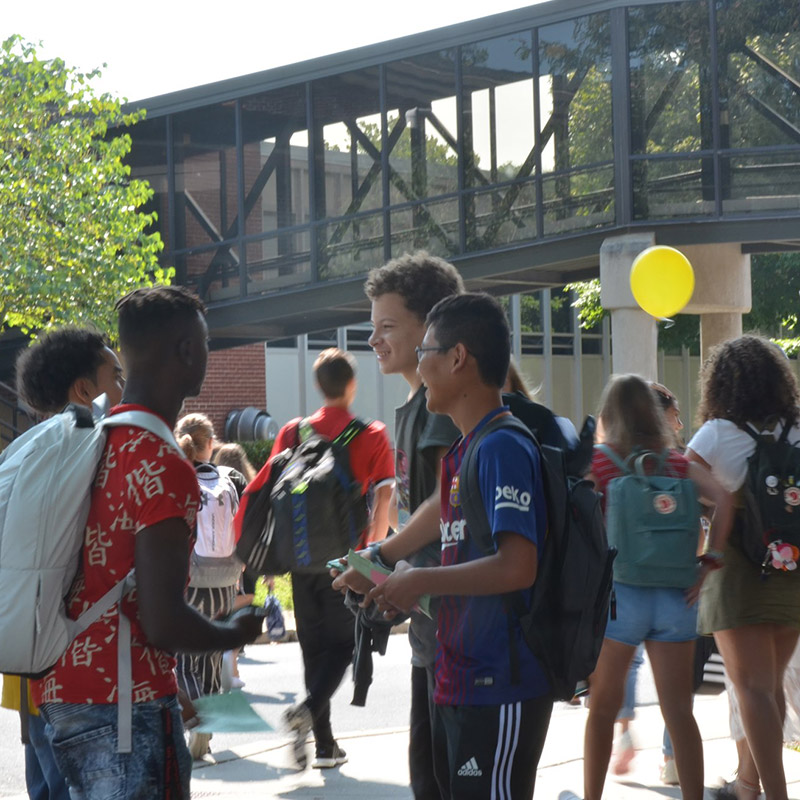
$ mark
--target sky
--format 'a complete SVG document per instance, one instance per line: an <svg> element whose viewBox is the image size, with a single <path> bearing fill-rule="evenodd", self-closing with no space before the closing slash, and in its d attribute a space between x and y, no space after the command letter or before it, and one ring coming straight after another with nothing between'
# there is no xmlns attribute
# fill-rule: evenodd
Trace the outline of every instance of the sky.
<svg viewBox="0 0 800 800"><path fill-rule="evenodd" d="M5 1L0 20L0 37L16 34L41 45L39 56L60 58L84 71L102 66L103 75L93 83L97 89L133 101L325 55L542 2L538 0L399 0L389 3L370 1L358 12L357 4L330 0L226 0L218 4L172 0L130 2L88 2L84 0L29 0L25 2Z"/></svg>

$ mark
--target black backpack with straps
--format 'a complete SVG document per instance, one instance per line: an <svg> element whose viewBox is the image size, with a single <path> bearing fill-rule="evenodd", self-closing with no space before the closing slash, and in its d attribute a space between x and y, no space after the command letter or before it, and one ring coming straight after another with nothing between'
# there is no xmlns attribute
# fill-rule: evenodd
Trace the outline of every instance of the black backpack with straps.
<svg viewBox="0 0 800 800"><path fill-rule="evenodd" d="M545 546L539 556L536 579L533 584L530 605L520 591L506 595L506 608L518 621L527 645L544 667L555 699L569 700L574 694L577 686L593 672L602 644L607 622L612 585L612 569L616 551L608 546L603 516L598 495L588 480L567 475L563 450L540 445L527 427L513 416L501 415L489 421L475 436L465 452L460 471L463 511L469 534L487 556L496 551L486 511L481 500L476 455L479 444L489 433L501 428L514 430L534 442L539 451L548 517L548 527Z"/></svg>
<svg viewBox="0 0 800 800"><path fill-rule="evenodd" d="M739 526L740 545L746 556L761 567L764 575L774 571L797 572L800 560L800 442L791 445L787 439L793 425L786 423L777 439L771 431L757 433L749 424L740 427L757 442L755 450L748 460L747 474L741 490L744 504Z"/></svg>
<svg viewBox="0 0 800 800"><path fill-rule="evenodd" d="M267 554L260 568L264 574L281 574L287 572L324 572L329 560L339 557L357 544L368 523L367 501L360 482L354 479L350 465L348 446L368 425L362 421L354 418L338 436L330 440L315 431L306 418L298 423L295 446L276 457L274 467L278 471L271 486L269 508L271 535Z"/></svg>

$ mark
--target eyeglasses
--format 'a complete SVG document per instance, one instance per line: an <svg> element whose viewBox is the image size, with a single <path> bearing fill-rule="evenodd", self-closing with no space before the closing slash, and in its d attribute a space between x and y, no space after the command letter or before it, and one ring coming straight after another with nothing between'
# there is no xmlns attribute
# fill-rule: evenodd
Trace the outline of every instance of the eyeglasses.
<svg viewBox="0 0 800 800"><path fill-rule="evenodd" d="M423 354L427 352L445 352L452 348L445 346L430 346L426 347L418 346L414 348L418 362L421 361Z"/></svg>

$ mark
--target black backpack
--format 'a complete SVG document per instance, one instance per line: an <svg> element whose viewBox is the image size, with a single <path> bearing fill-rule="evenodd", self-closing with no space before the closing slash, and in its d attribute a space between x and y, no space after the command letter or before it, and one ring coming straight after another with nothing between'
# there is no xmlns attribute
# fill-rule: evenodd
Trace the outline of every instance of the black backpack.
<svg viewBox="0 0 800 800"><path fill-rule="evenodd" d="M326 563L355 547L368 522L367 498L362 492L362 484L354 479L350 468L348 445L368 425L354 418L335 439L329 440L315 431L305 418L298 425L295 437L296 444L271 458L268 478L260 483L253 482L248 489L241 518L241 533L237 553L252 574L278 575L288 572L325 572Z"/></svg>
<svg viewBox="0 0 800 800"><path fill-rule="evenodd" d="M565 456L567 475L582 476L589 472L591 466L596 425L595 420L592 416L587 416L575 440L567 439L559 423L560 418L544 405L535 402L520 392L502 394L503 403L508 406L512 414L526 425L540 444L562 450Z"/></svg>
<svg viewBox="0 0 800 800"><path fill-rule="evenodd" d="M756 441L756 449L748 460L747 474L742 489L744 504L739 531L741 548L749 559L762 567L762 572L765 576L773 571L796 571L800 560L800 444L790 444L787 439L792 425L787 422L777 440L771 432L757 433L748 425L741 428Z"/></svg>
<svg viewBox="0 0 800 800"><path fill-rule="evenodd" d="M489 421L469 444L460 469L464 515L470 534L487 555L495 552L487 515L482 503L475 454L480 443L486 435L501 428L511 429L532 440L540 451L548 520L546 545L539 559L536 580L533 585L530 607L520 591L505 595L507 612L516 616L527 644L544 668L555 699L569 700L574 694L577 686L594 671L605 633L612 587L612 565L617 552L608 546L600 499L589 480L567 476L564 453L559 449L539 444L526 426L512 416L502 415Z"/></svg>

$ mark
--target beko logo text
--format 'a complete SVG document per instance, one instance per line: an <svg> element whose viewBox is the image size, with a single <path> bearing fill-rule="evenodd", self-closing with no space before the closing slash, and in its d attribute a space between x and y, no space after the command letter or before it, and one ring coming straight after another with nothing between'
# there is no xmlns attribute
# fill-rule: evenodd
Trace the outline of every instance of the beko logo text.
<svg viewBox="0 0 800 800"><path fill-rule="evenodd" d="M495 494L495 509L510 508L527 512L530 508L531 496L529 492L521 491L517 487L510 486L497 486Z"/></svg>

